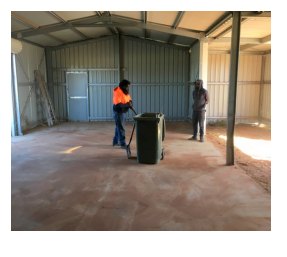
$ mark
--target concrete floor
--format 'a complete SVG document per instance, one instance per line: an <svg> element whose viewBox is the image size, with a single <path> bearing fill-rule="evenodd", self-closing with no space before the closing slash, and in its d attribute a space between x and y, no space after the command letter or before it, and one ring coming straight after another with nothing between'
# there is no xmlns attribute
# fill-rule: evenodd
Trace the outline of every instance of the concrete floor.
<svg viewBox="0 0 287 257"><path fill-rule="evenodd" d="M167 123L166 137L164 142L165 158L158 164L139 164L136 159L127 159L126 150L111 147L114 126L113 122L97 122L95 123L64 123L53 127L34 130L22 137L12 138L12 230L82 230L103 230L114 231L123 230L144 231L148 230L189 231L260 231L271 230L271 196L241 170L235 166L225 166L225 157L209 142L202 143L186 140L190 137L191 123ZM132 156L136 155L135 136L131 146ZM127 137L129 140L132 124L127 124Z"/></svg>

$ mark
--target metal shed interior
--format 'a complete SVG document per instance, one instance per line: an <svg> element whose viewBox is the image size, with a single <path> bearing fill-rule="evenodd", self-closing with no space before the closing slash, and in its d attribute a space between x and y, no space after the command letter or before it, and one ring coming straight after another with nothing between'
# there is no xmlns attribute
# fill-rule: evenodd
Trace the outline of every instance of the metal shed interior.
<svg viewBox="0 0 287 257"><path fill-rule="evenodd" d="M131 90L138 112L151 111L164 112L168 120L190 120L192 82L202 74L200 66L203 44L205 48L206 78L205 86L209 89L211 100L207 112L207 121L225 120L227 116L227 97L229 78L232 20L232 12L224 11L99 11L92 12L65 11L11 11L11 37L22 42L24 48L16 57L17 77L19 88L19 104L22 130L26 130L36 126L44 120L37 104L37 98L34 86L34 69L40 69L45 78L58 120L78 120L87 121L112 119L110 95L113 87L123 78L127 78L134 84ZM237 120L251 122L271 121L271 12L247 11L241 13L240 54L238 82ZM79 113L71 114L72 109L68 82L73 74L82 74L86 78L87 101L82 103L84 110Z"/></svg>
<svg viewBox="0 0 287 257"><path fill-rule="evenodd" d="M81 122L64 122L50 129L36 130L22 137L12 137L12 230L70 230L118 231L122 230L147 231L153 230L196 231L271 230L271 196L236 167L226 165L221 153L209 141L202 144L188 140L192 106L191 94L194 80L203 77L210 96L210 103L207 110L207 122L227 121L228 93L230 82L231 51L233 12L225 11L11 11L11 36L19 51L12 55L13 94L14 116L11 134L18 135L46 122L35 79L34 71L39 70L43 76L59 121L85 121ZM236 120L240 122L271 122L271 11L242 11L237 86ZM113 130L112 116L111 91L123 77L131 80L131 95L138 112L162 112L170 123L169 136L165 141L168 157L158 165L140 165L125 158L121 152L111 146L110 137ZM72 95L72 87L79 84L84 95ZM71 99L80 99L81 111L75 109ZM132 123L127 123L127 134L131 133Z"/></svg>
<svg viewBox="0 0 287 257"><path fill-rule="evenodd" d="M230 51L231 37L232 16L231 12L221 11L135 11L122 12L110 11L82 12L56 11L42 12L34 11L30 12L12 11L11 16L11 21L12 37L43 47L59 46L74 42L80 42L106 36L117 35L125 35L182 46L190 48L198 39L204 39L208 41L208 45L209 51ZM271 12L264 12L251 11L247 12L242 12L241 37L241 51L265 54L271 52Z"/></svg>

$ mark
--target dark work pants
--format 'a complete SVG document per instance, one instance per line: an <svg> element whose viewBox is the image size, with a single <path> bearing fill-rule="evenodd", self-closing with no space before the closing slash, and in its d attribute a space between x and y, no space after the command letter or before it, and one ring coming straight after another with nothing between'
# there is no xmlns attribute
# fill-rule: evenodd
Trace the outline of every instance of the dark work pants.
<svg viewBox="0 0 287 257"><path fill-rule="evenodd" d="M200 137L203 137L204 135L204 130L205 112L207 111L203 110L205 111L193 111L192 121L193 125L193 136L196 137L197 137L198 131L198 124L199 126L199 131Z"/></svg>
<svg viewBox="0 0 287 257"><path fill-rule="evenodd" d="M114 111L115 129L115 134L113 139L113 143L114 145L119 143L121 145L126 145L125 138L125 130L124 126L125 118L125 113L119 113Z"/></svg>

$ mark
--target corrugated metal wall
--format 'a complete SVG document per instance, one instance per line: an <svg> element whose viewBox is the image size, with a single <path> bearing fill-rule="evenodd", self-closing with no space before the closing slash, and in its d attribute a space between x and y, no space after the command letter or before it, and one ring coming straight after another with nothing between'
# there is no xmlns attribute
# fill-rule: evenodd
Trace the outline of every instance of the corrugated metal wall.
<svg viewBox="0 0 287 257"><path fill-rule="evenodd" d="M259 106L261 78L262 62L263 55L253 55L241 54L239 60L237 93L236 118L239 121L257 121L259 118ZM220 119L225 119L227 115L228 89L229 81L230 58L229 54L209 54L208 69L208 89L210 97L210 102L207 108L207 117L209 120ZM262 99L268 98L269 93L267 89L263 88L264 93ZM270 106L266 105L266 100L264 104L264 110L270 110ZM266 73L270 68L271 67L266 67Z"/></svg>
<svg viewBox="0 0 287 257"><path fill-rule="evenodd" d="M49 87L55 104L57 117L61 120L67 120L67 105L66 80L65 75L66 71L75 71L86 70L89 74L89 94L90 120L111 120L113 116L112 109L112 90L119 82L119 62L125 67L121 67L123 78L130 80L132 84L130 91L137 112L164 112L166 119L179 120L186 119L188 102L188 80L189 58L188 49L127 37L110 37L98 40L56 49L52 48L47 50ZM120 60L119 51L121 44L121 62ZM123 41L119 45L119 40Z"/></svg>
<svg viewBox="0 0 287 257"><path fill-rule="evenodd" d="M132 81L131 92L136 112L163 112L168 120L183 120L191 116L192 111L191 106L192 102L191 95L193 88L190 83L198 76L199 44L194 45L189 56L188 49L129 37L111 37L58 48L51 48L46 51L48 71L48 80L57 115L60 120L67 120L67 104L66 71L88 71L89 76L89 104L90 120L112 120L112 90L119 83L120 77ZM270 56L240 54L239 62L236 117L240 121L258 120L260 117L271 120L271 105L270 97L271 91ZM210 97L210 103L207 107L207 120L225 119L227 115L227 108L230 54L210 53L208 63L208 89ZM262 64L266 67L262 71ZM262 72L265 74L262 78Z"/></svg>
<svg viewBox="0 0 287 257"><path fill-rule="evenodd" d="M208 84L207 88L209 93L210 101L207 107L207 118L211 118L213 119L226 117L227 113L227 104L228 92L229 70L230 56L223 54L210 54L208 61Z"/></svg>
<svg viewBox="0 0 287 257"><path fill-rule="evenodd" d="M112 119L112 101L111 97L114 86L118 84L119 80L119 65L118 61L119 57L118 44L118 37L109 37L101 39L73 45L57 48L47 49L48 69L49 86L55 106L56 114L60 120L66 120L68 116L67 113L67 95L66 72L74 71L75 72L84 70L88 72L89 98L89 116L90 120L101 120Z"/></svg>
<svg viewBox="0 0 287 257"><path fill-rule="evenodd" d="M192 93L194 89L194 85L192 83L197 79L199 79L199 68L200 48L200 43L198 42L195 44L194 44L190 50L190 73L189 80L188 97L189 101L188 106L188 118L191 119L192 119L193 107L192 109L193 100Z"/></svg>
<svg viewBox="0 0 287 257"><path fill-rule="evenodd" d="M136 110L140 113L147 112L160 112L164 113L166 119L171 120L183 120L187 117L188 99L188 80L189 58L188 49L160 44L153 42L129 38L124 38L124 62L125 77L132 82L131 93Z"/></svg>
<svg viewBox="0 0 287 257"><path fill-rule="evenodd" d="M267 120L271 121L271 54L264 56L264 60L263 58L264 64L264 69L263 73L264 73L263 77L261 97L260 112L260 116L263 120Z"/></svg>
<svg viewBox="0 0 287 257"><path fill-rule="evenodd" d="M46 71L45 54L44 49L24 42L22 42L23 47L21 52L16 55L16 65L17 73L18 89L19 105L21 116L21 122L22 130L24 130L35 127L37 125L42 122L43 118L42 107L37 103L36 90L34 79L34 70L39 69L46 78Z"/></svg>

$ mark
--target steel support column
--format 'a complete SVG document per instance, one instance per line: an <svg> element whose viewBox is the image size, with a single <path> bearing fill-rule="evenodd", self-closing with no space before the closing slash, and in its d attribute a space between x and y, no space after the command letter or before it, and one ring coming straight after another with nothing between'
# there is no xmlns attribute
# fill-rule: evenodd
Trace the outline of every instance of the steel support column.
<svg viewBox="0 0 287 257"><path fill-rule="evenodd" d="M203 86L205 89L209 89L207 88L208 80L208 42L204 40L200 40L199 65L199 79L202 79L203 81ZM208 115L205 115L204 128L204 134L206 134L206 116Z"/></svg>
<svg viewBox="0 0 287 257"><path fill-rule="evenodd" d="M119 61L118 59L119 71L119 79L118 83L124 79L125 75L124 58L124 40L123 36L119 35L118 36L118 55Z"/></svg>
<svg viewBox="0 0 287 257"><path fill-rule="evenodd" d="M14 129L14 131L12 131L12 136L21 136L23 135L21 125L20 111L18 95L18 85L17 80L16 65L16 61L15 54L12 54L12 92L13 110L12 110L14 114L13 116L13 120L14 124L13 123L12 129ZM16 122L16 126L14 125Z"/></svg>
<svg viewBox="0 0 287 257"><path fill-rule="evenodd" d="M233 12L232 30L231 47L230 71L229 85L228 106L227 134L226 155L226 165L234 165L234 129L235 125L236 103L237 82L239 54L240 38L241 16L241 12Z"/></svg>

